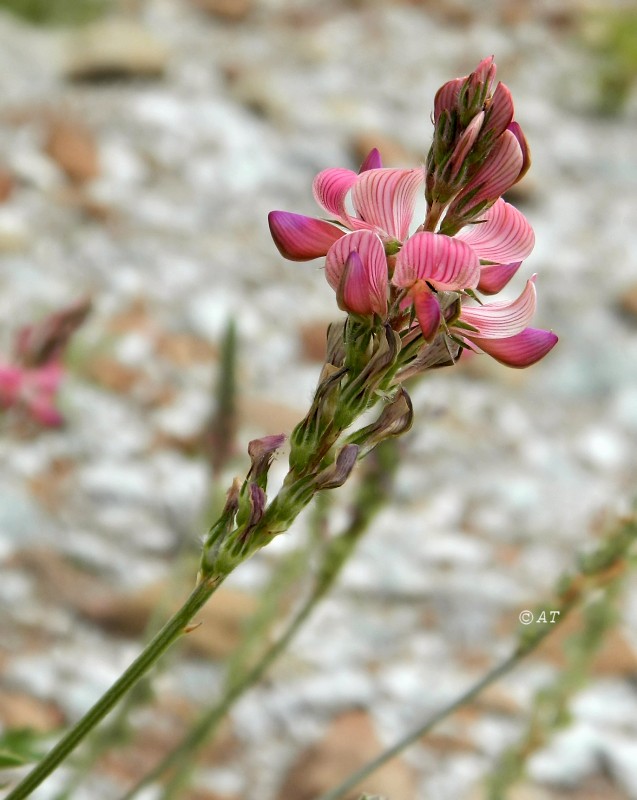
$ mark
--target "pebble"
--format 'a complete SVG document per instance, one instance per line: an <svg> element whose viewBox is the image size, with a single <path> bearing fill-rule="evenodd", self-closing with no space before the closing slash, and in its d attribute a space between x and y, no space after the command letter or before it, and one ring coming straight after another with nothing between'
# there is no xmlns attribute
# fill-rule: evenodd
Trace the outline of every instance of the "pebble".
<svg viewBox="0 0 637 800"><path fill-rule="evenodd" d="M65 49L65 66L64 71L67 77L74 80L97 81L131 77L155 78L160 77L167 67L169 52L167 46L158 40L146 29L131 19L113 17L104 19L81 27L69 34Z"/></svg>

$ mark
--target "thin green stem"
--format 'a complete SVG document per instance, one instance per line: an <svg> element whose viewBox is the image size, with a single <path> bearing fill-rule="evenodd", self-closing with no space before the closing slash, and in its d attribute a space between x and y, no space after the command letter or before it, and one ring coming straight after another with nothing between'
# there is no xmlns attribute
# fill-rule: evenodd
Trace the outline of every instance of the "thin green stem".
<svg viewBox="0 0 637 800"><path fill-rule="evenodd" d="M503 661L486 674L466 691L452 702L433 714L421 725L407 734L393 745L351 775L335 788L320 796L317 800L338 800L343 797L363 780L426 734L440 722L470 702L489 686L511 671L529 654L533 651L555 626L551 626L534 640L532 645L523 649L519 648ZM560 617L561 622L567 613L563 613Z"/></svg>
<svg viewBox="0 0 637 800"><path fill-rule="evenodd" d="M258 682L273 663L285 650L311 614L314 608L329 591L372 520L388 499L391 492L392 480L398 464L396 442L390 440L381 444L366 460L358 494L348 526L342 533L327 543L311 592L281 635L264 653L251 670L231 680L222 699L210 709L204 713L177 747L166 756L155 768L144 776L121 800L131 800L144 788L170 770L176 770L164 790L162 800L174 799L186 783L193 758L203 745L210 740L219 724L236 701L249 689Z"/></svg>
<svg viewBox="0 0 637 800"><path fill-rule="evenodd" d="M574 608L590 597L592 593L615 581L628 569L631 550L637 540L637 518L633 515L621 521L616 529L611 532L595 551L579 558L579 570L573 574L564 576L558 583L555 602L551 603L552 608L559 612L554 624L526 628L520 635L518 645L512 654L489 672L454 701L442 708L414 730L403 737L394 745L353 773L335 788L320 796L317 800L338 800L383 765L426 734L437 724L471 701L487 687L512 670L527 656L538 648L541 642L563 622Z"/></svg>
<svg viewBox="0 0 637 800"><path fill-rule="evenodd" d="M22 800L27 797L49 776L116 705L119 701L148 671L168 648L187 631L188 624L221 584L224 576L211 576L197 585L186 601L149 643L138 657L110 688L17 786L7 796L4 800Z"/></svg>

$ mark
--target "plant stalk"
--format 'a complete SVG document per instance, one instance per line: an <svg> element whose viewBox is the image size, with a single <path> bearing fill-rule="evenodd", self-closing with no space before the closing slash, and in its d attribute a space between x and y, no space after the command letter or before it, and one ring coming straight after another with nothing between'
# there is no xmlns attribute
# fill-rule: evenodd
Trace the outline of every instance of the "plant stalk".
<svg viewBox="0 0 637 800"><path fill-rule="evenodd" d="M5 800L24 800L51 774L116 705L119 701L150 669L166 650L187 631L188 624L209 599L226 576L216 575L208 577L199 583L179 610L174 614L135 660L108 690L15 788L6 796Z"/></svg>

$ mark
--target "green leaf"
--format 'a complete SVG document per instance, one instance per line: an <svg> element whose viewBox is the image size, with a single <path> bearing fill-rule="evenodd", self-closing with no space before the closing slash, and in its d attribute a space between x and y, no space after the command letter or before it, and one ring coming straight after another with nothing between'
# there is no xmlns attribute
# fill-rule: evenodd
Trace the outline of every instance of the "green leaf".
<svg viewBox="0 0 637 800"><path fill-rule="evenodd" d="M33 760L21 754L2 749L0 749L0 769L7 769L23 765Z"/></svg>

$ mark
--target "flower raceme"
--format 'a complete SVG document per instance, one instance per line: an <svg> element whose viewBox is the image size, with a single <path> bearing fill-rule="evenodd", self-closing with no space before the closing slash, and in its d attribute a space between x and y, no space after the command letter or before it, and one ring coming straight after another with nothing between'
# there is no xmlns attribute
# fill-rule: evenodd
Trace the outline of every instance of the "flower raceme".
<svg viewBox="0 0 637 800"><path fill-rule="evenodd" d="M534 232L523 215L498 195L519 178L529 161L528 148L518 125L512 121L513 107L508 90L500 83L492 93L495 64L486 58L469 77L446 83L436 96L434 145L443 153L439 158L430 151L427 168L384 169L378 151L373 149L358 172L339 168L323 170L314 180L313 194L330 221L282 211L271 211L268 222L275 243L283 256L299 262L325 256L326 279L335 291L339 308L359 317L376 317L387 323L412 342L416 325L424 348L442 334L462 348L485 352L505 364L523 368L541 359L558 341L553 333L528 327L536 307L535 276L529 281L520 296L512 301L481 304L475 292L493 296L506 286L534 247ZM428 207L426 220L410 234L417 201L424 189ZM503 164L502 153L517 148L516 157ZM447 149L435 141L437 136L448 143Z"/></svg>

